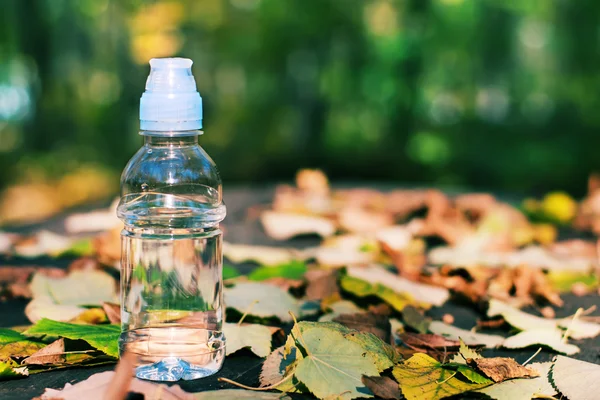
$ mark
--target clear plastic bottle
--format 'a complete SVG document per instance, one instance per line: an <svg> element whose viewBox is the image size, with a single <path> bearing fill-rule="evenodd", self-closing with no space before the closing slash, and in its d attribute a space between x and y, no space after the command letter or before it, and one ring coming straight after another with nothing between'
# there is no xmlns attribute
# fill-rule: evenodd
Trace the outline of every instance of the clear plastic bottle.
<svg viewBox="0 0 600 400"><path fill-rule="evenodd" d="M226 210L222 198L222 183L214 163L198 143L198 137L202 132L202 103L191 72L191 59L151 59L151 71L140 105L140 125L145 144L128 163L121 177L121 198L117 213L125 225L122 236L121 304L122 332L119 343L121 353L127 351L137 355L136 376L144 379L169 381L197 379L214 374L221 368L225 354L225 338L222 331L224 312L222 289L222 233L218 225L225 217Z"/></svg>

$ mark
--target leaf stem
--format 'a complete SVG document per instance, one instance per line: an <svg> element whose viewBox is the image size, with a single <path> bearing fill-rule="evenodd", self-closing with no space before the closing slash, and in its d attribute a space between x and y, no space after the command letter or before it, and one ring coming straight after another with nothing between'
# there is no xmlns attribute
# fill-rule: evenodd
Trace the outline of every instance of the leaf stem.
<svg viewBox="0 0 600 400"><path fill-rule="evenodd" d="M294 322L294 327L298 327L299 340L301 340L304 347L304 351L305 351L307 356L310 356L310 352L306 343L302 335L302 333L300 327L298 326L298 322L293 312L289 311L289 313L291 316ZM294 329L293 327L290 333L295 340L296 340L294 333Z"/></svg>
<svg viewBox="0 0 600 400"><path fill-rule="evenodd" d="M247 308L242 316L238 322L237 325L240 326L245 318L250 312L252 310L253 306L259 302L258 300L254 300Z"/></svg>
<svg viewBox="0 0 600 400"><path fill-rule="evenodd" d="M442 384L446 383L449 380L455 376L458 372L457 371L455 372L449 377L443 381L441 382L437 381L436 383L441 385Z"/></svg>
<svg viewBox="0 0 600 400"><path fill-rule="evenodd" d="M276 387L290 379L290 378L295 374L291 373L290 374L279 381L271 385L263 387L257 388L251 387L234 381L227 378L222 377L218 378L219 381L228 383L241 388L254 391L265 391L275 389Z"/></svg>
<svg viewBox="0 0 600 400"><path fill-rule="evenodd" d="M542 348L540 347L533 355L522 364L524 367L527 364L535 357L541 352Z"/></svg>
<svg viewBox="0 0 600 400"><path fill-rule="evenodd" d="M571 332L571 330L572 326L579 317L583 312L583 308L578 308L578 309L574 315L572 320L566 330L564 334L562 339L563 343L566 343Z"/></svg>

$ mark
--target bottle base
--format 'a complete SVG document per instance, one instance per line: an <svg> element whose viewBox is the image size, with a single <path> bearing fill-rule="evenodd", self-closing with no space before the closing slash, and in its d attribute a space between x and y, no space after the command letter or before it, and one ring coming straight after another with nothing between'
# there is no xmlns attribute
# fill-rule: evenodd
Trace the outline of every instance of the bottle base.
<svg viewBox="0 0 600 400"><path fill-rule="evenodd" d="M165 381L170 382L182 380L193 380L207 377L217 373L221 368L222 364L215 361L224 358L215 356L214 361L208 365L199 366L191 364L186 361L176 357L168 357L152 364L138 366L135 371L135 377L142 379L156 381Z"/></svg>
<svg viewBox="0 0 600 400"><path fill-rule="evenodd" d="M136 361L135 376L140 379L171 382L181 380L191 380L203 378L217 373L221 369L225 356L225 339L221 331L176 327L138 329L122 333L120 340L120 354L131 353L136 355Z"/></svg>

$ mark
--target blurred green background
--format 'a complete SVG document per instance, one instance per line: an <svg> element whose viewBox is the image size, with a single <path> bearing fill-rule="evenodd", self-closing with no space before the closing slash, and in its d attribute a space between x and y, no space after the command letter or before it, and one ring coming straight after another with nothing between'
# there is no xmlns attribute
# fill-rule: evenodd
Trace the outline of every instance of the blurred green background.
<svg viewBox="0 0 600 400"><path fill-rule="evenodd" d="M0 7L0 186L0 222L19 214L17 208L40 208L40 199L50 199L42 216L68 206L116 194L119 172L143 141L137 134L139 101L152 57L180 56L194 59L193 71L205 104L205 133L200 142L217 163L226 183L290 180L299 167L320 167L334 180L387 181L530 193L561 189L582 196L588 174L599 166L597 152L600 142L600 2L594 0L247 0L148 1L84 0L2 0Z"/></svg>

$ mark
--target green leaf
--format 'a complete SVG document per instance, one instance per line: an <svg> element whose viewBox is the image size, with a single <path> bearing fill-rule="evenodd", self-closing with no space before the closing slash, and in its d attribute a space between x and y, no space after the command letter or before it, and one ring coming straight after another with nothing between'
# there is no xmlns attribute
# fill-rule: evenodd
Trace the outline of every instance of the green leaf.
<svg viewBox="0 0 600 400"><path fill-rule="evenodd" d="M473 383L480 384L485 384L490 385L494 383L492 380L480 374L471 368L465 365L457 365L457 371L463 375L466 378Z"/></svg>
<svg viewBox="0 0 600 400"><path fill-rule="evenodd" d="M396 274L380 266L374 265L367 267L349 267L346 271L348 276L365 281L373 285L380 284L397 294L412 299L414 304L419 305L423 308L428 308L432 305L437 306L443 305L449 298L450 294L448 289L440 287L412 281Z"/></svg>
<svg viewBox="0 0 600 400"><path fill-rule="evenodd" d="M297 300L286 291L276 286L255 282L241 282L230 288L225 288L224 293L225 303L228 308L232 308L242 313L248 312L248 315L264 318L273 317L277 317L280 321L285 322L291 321L290 311L296 315L300 315L300 306Z"/></svg>
<svg viewBox="0 0 600 400"><path fill-rule="evenodd" d="M305 356L298 361L294 375L301 382L316 396L320 399L337 396L343 399L350 399L358 397L372 397L371 393L361 380L362 375L373 376L379 375L375 362L371 355L364 350L362 346L347 339L339 331L323 327L316 327L305 331L300 335L294 337L295 344Z"/></svg>
<svg viewBox="0 0 600 400"><path fill-rule="evenodd" d="M435 400L455 395L476 389L482 388L490 384L482 383L474 383L461 379L461 375L456 371L443 365L431 357L423 353L417 353L406 361L397 365L392 372L393 375L399 383L402 391L407 400L415 400L422 399Z"/></svg>
<svg viewBox="0 0 600 400"><path fill-rule="evenodd" d="M363 332L353 331L344 335L345 338L359 345L372 356L376 366L380 372L381 372L391 367L399 361L400 361L400 356L392 346L382 341L380 338L369 332Z"/></svg>
<svg viewBox="0 0 600 400"><path fill-rule="evenodd" d="M241 275L239 271L234 266L228 265L224 265L223 268L223 278L224 280L231 279L237 277Z"/></svg>
<svg viewBox="0 0 600 400"><path fill-rule="evenodd" d="M466 359L478 359L483 357L474 350L468 347L462 339L460 339L460 344L459 353L454 355L450 361L451 363L462 364L466 365Z"/></svg>
<svg viewBox="0 0 600 400"><path fill-rule="evenodd" d="M400 312L408 305L416 305L415 300L410 296L406 294L400 294L378 283L372 284L366 281L346 275L341 278L340 284L342 289L359 297L375 296L386 302L395 309Z"/></svg>
<svg viewBox="0 0 600 400"><path fill-rule="evenodd" d="M0 380L5 380L21 378L28 376L29 374L27 367L18 367L17 364L12 361L0 361Z"/></svg>
<svg viewBox="0 0 600 400"><path fill-rule="evenodd" d="M44 318L26 331L25 334L30 335L50 335L63 337L74 340L84 340L93 347L102 351L108 355L114 357L118 357L119 353L118 348L118 339L121 332L120 326L116 325L84 325L67 323L55 321Z"/></svg>
<svg viewBox="0 0 600 400"><path fill-rule="evenodd" d="M248 348L255 354L260 357L267 357L271 350L271 332L269 328L263 325L253 324L247 324L241 325L230 323L225 323L223 327L225 337L227 341L226 350L226 356L244 348Z"/></svg>
<svg viewBox="0 0 600 400"><path fill-rule="evenodd" d="M501 382L477 391L486 395L493 399L500 400L529 400L533 398L542 396L551 397L555 395L556 391L549 382L548 377L552 362L547 362L543 363L533 363L528 365L528 367L538 372L541 376L528 379L512 379Z"/></svg>
<svg viewBox="0 0 600 400"><path fill-rule="evenodd" d="M371 356L379 371L383 371L392 366L400 360L400 356L392 346L384 342L380 338L369 332L361 332L347 327L336 322L320 322L300 321L292 328L292 335L296 338L301 336L313 329L326 329L338 332L342 334L344 338L359 345ZM287 347L288 350L293 342L288 339Z"/></svg>
<svg viewBox="0 0 600 400"><path fill-rule="evenodd" d="M553 288L561 292L570 292L574 283L582 283L588 290L592 290L597 287L600 283L596 274L587 272L563 270L552 270L546 275Z"/></svg>
<svg viewBox="0 0 600 400"><path fill-rule="evenodd" d="M288 263L278 265L273 267L265 266L260 267L252 271L248 276L249 279L253 281L262 281L271 278L280 277L288 279L301 279L307 271L307 267L305 263L300 261L295 260Z"/></svg>
<svg viewBox="0 0 600 400"><path fill-rule="evenodd" d="M58 257L79 257L88 256L94 254L95 248L94 250L92 239L87 238L85 239L78 240L72 243L70 247L59 254Z"/></svg>
<svg viewBox="0 0 600 400"><path fill-rule="evenodd" d="M32 355L45 346L45 344L29 340L25 335L10 329L0 329L0 360L6 360L11 357L26 357Z"/></svg>

